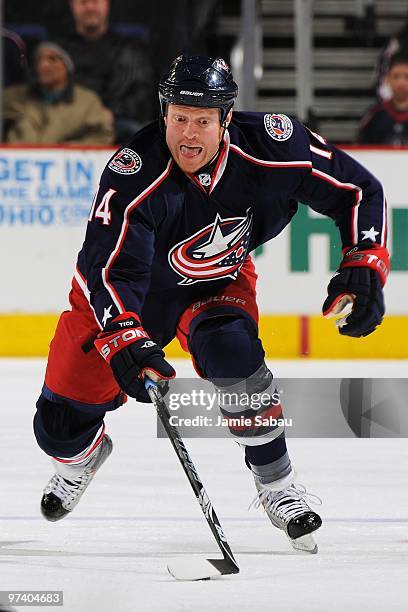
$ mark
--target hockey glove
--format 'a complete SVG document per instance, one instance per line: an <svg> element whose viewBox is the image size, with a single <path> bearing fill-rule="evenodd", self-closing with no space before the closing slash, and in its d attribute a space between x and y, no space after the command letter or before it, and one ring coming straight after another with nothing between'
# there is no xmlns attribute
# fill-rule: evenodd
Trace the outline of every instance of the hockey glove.
<svg viewBox="0 0 408 612"><path fill-rule="evenodd" d="M110 365L117 383L124 392L140 401L149 402L149 397L144 387L143 380L145 374L155 381L168 380L175 377L176 373L172 366L164 358L164 352L155 342L150 339L147 333L142 327L135 314L126 311L111 321L97 337L94 343L97 350Z"/></svg>
<svg viewBox="0 0 408 612"><path fill-rule="evenodd" d="M339 268L328 285L328 296L323 305L323 316L328 317L342 315L348 315L336 321L340 334L355 337L367 336L372 333L381 322L385 311L383 293L383 289L389 270L389 258L387 249L373 244L368 248L364 245L358 245L345 252L344 256Z"/></svg>

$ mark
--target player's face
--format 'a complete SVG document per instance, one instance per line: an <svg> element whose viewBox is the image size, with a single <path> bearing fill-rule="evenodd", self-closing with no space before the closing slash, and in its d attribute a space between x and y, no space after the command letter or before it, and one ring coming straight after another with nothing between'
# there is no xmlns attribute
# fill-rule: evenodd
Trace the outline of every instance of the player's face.
<svg viewBox="0 0 408 612"><path fill-rule="evenodd" d="M390 69L388 76L388 80L392 93L393 97L396 102L401 102L408 101L408 64L396 64Z"/></svg>
<svg viewBox="0 0 408 612"><path fill-rule="evenodd" d="M215 108L201 108L169 104L167 115L165 119L166 127L166 141L172 155L178 165L184 172L193 173L210 161L217 151L223 134L223 129L220 124L220 110Z"/></svg>

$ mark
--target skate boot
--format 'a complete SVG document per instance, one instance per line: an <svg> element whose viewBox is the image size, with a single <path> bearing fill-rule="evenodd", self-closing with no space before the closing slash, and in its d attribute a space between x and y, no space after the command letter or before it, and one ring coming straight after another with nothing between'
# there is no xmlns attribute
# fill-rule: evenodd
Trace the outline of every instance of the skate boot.
<svg viewBox="0 0 408 612"><path fill-rule="evenodd" d="M294 485L292 476L285 488L276 488L279 483L262 484L255 480L258 493L251 505L257 508L262 505L272 524L285 532L291 544L295 550L314 554L319 551L312 535L322 524L321 517L309 507L306 498L312 503L323 503L318 496L308 493L303 485Z"/></svg>
<svg viewBox="0 0 408 612"><path fill-rule="evenodd" d="M109 436L105 434L101 442L92 454L84 461L75 465L62 463L56 460L53 460L56 471L44 490L44 492L41 502L41 511L44 517L49 521L58 521L74 509L99 468L109 456L111 454L113 445Z"/></svg>

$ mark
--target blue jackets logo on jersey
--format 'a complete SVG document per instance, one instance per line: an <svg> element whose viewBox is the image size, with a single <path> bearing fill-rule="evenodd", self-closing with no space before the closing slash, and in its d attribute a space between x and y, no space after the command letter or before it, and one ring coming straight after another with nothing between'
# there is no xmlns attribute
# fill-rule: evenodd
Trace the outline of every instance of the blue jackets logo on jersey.
<svg viewBox="0 0 408 612"><path fill-rule="evenodd" d="M264 114L264 122L265 128L270 137L275 140L279 141L283 141L288 140L291 136L293 132L293 125L291 120L286 115L282 114Z"/></svg>
<svg viewBox="0 0 408 612"><path fill-rule="evenodd" d="M235 280L245 260L248 249L252 226L252 214L249 208L245 217L237 217L222 219L218 213L215 221L173 247L169 253L169 262L174 271L182 277L179 285L190 285L194 283L215 280L222 278L229 277Z"/></svg>
<svg viewBox="0 0 408 612"><path fill-rule="evenodd" d="M142 161L140 157L136 152L129 148L123 148L118 152L108 165L109 168L115 172L121 174L133 174L139 171L142 165Z"/></svg>

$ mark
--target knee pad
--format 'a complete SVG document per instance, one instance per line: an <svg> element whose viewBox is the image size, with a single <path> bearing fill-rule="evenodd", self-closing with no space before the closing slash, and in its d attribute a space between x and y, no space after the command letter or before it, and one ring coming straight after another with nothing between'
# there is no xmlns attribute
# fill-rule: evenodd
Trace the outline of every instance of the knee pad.
<svg viewBox="0 0 408 612"><path fill-rule="evenodd" d="M38 444L43 451L50 456L65 457L71 457L78 454L91 443L103 425L105 411L97 408L90 410L82 410L77 407L68 403L51 401L41 394L36 405L36 411L33 423L34 433Z"/></svg>
<svg viewBox="0 0 408 612"><path fill-rule="evenodd" d="M243 379L248 377L260 367L264 359L264 351L254 322L244 317L226 316L219 316L203 320L196 328L190 340L190 350L196 363L205 377L211 380L222 379Z"/></svg>

